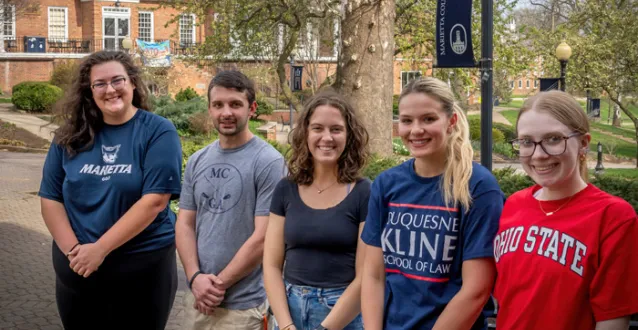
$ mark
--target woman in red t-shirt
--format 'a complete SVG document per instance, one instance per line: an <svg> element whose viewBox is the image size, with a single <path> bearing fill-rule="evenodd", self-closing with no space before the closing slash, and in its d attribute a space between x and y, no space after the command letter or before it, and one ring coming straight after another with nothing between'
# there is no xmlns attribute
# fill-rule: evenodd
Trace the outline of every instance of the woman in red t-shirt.
<svg viewBox="0 0 638 330"><path fill-rule="evenodd" d="M569 94L558 91L540 93L528 99L520 110L517 122L518 138L511 142L519 154L521 163L526 173L536 182L534 186L515 193L506 201L502 214L498 233L493 244L498 272L494 295L499 305L497 324L498 330L517 329L627 329L630 316L638 311L638 221L635 210L625 201L602 191L587 181L587 155L591 140L588 118L580 106Z"/></svg>

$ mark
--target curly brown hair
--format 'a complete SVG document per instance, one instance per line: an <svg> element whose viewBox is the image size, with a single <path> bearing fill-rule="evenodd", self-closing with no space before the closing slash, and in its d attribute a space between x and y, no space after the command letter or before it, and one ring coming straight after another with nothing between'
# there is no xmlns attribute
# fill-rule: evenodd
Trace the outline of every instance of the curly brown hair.
<svg viewBox="0 0 638 330"><path fill-rule="evenodd" d="M325 90L316 94L308 100L296 121L295 126L292 132L291 155L288 161L289 175L290 180L300 185L309 185L313 183L314 177L314 165L312 155L309 150L307 142L310 119L316 108L323 105L327 105L339 110L345 121L347 134L345 148L338 160L338 172L337 179L339 183L350 183L360 178L361 171L366 164L369 154L368 147L369 135L353 106L347 101L345 97L331 90Z"/></svg>
<svg viewBox="0 0 638 330"><path fill-rule="evenodd" d="M121 63L126 71L131 84L135 87L133 94L132 105L141 110L152 111L148 99L148 90L142 81L141 72L127 53L116 51L100 51L87 56L79 66L70 89L66 91L64 98L56 104L55 110L57 117L63 119L64 123L55 133L55 143L65 148L69 155L73 156L92 147L96 134L100 131L104 124L102 113L93 99L90 77L92 66L113 61Z"/></svg>

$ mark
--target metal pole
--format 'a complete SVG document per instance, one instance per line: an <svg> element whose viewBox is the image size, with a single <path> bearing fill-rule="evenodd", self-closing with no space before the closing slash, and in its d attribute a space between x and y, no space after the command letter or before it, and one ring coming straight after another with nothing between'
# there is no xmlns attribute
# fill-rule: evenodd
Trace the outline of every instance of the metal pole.
<svg viewBox="0 0 638 330"><path fill-rule="evenodd" d="M590 93L590 89L588 88L587 87L586 94L586 99L587 97L586 106L586 110L588 115L591 115L591 111L593 110L591 107L590 103L591 103Z"/></svg>
<svg viewBox="0 0 638 330"><path fill-rule="evenodd" d="M481 88L481 149L480 160L482 165L491 171L492 169L492 147L493 143L492 134L492 121L493 116L492 111L493 104L492 100L493 94L493 76L492 72L493 42L493 0L482 0L481 18L482 20L482 35Z"/></svg>
<svg viewBox="0 0 638 330"><path fill-rule="evenodd" d="M561 91L565 91L566 77L566 72L567 60L560 60L561 72L560 81L561 85L560 87Z"/></svg>
<svg viewBox="0 0 638 330"><path fill-rule="evenodd" d="M289 79L290 85L290 89L291 97L289 101L289 120L290 130L294 129L293 128L293 109L292 100L293 80L293 72L294 58L291 54L290 59L290 81Z"/></svg>

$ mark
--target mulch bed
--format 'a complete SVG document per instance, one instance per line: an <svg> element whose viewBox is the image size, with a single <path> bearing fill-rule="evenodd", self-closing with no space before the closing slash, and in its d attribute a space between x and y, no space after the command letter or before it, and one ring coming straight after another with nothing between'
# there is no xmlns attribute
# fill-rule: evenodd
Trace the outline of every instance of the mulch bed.
<svg viewBox="0 0 638 330"><path fill-rule="evenodd" d="M21 149L43 149L45 152L51 143L49 141L31 133L10 123L4 122L0 120L0 149L9 149L17 151Z"/></svg>

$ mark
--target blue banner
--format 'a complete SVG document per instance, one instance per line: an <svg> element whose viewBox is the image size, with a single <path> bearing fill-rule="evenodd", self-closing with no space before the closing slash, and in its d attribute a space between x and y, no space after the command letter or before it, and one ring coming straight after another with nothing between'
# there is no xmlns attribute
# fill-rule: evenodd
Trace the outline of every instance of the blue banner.
<svg viewBox="0 0 638 330"><path fill-rule="evenodd" d="M292 66L293 70L292 79L292 86L291 90L294 91L301 91L302 89L302 82L303 66Z"/></svg>
<svg viewBox="0 0 638 330"><path fill-rule="evenodd" d="M593 117L600 118L600 99L591 99L590 101L591 109L590 107L591 111L590 116Z"/></svg>
<svg viewBox="0 0 638 330"><path fill-rule="evenodd" d="M167 67L171 66L171 62L170 45L169 41L157 42L147 42L137 39L136 42L141 54L142 61L144 66L151 67Z"/></svg>
<svg viewBox="0 0 638 330"><path fill-rule="evenodd" d="M471 24L472 6L472 0L458 0L448 3L448 0L438 0L437 6L436 45L437 62L435 67L442 68L476 67L473 51L471 34L472 30Z"/></svg>
<svg viewBox="0 0 638 330"><path fill-rule="evenodd" d="M559 86L560 78L540 78L540 91L543 92L541 91L558 90Z"/></svg>

